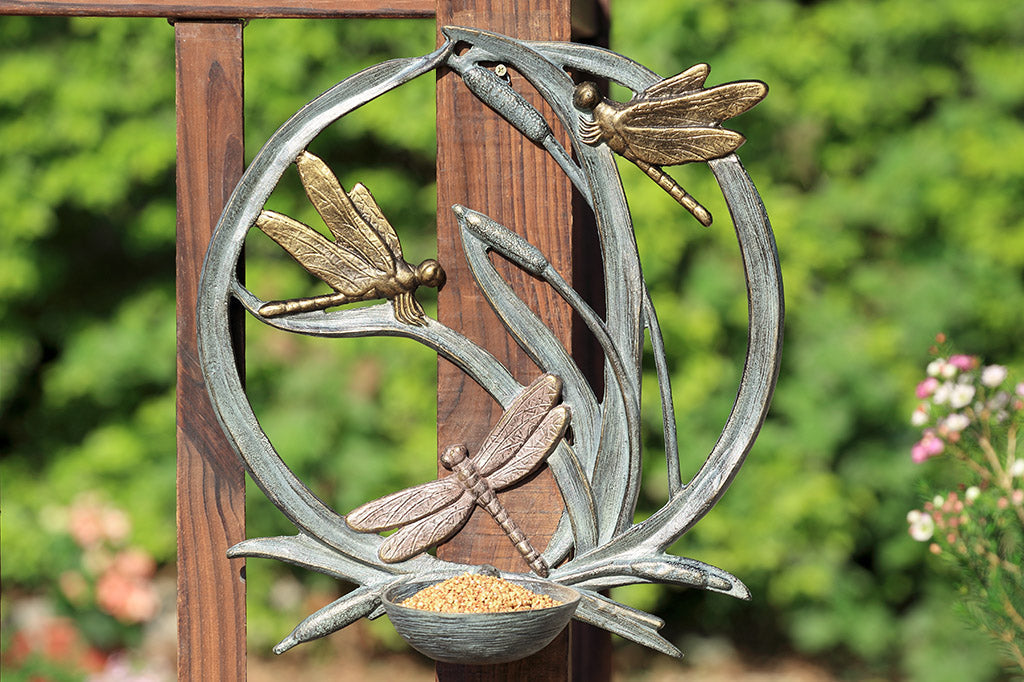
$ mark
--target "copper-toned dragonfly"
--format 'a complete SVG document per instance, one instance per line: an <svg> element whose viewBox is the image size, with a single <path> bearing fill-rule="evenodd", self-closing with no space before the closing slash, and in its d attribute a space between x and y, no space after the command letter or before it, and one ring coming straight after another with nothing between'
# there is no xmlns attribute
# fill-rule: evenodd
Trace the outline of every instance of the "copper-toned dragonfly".
<svg viewBox="0 0 1024 682"><path fill-rule="evenodd" d="M260 307L259 314L265 317L323 309L348 303L384 298L392 300L397 320L406 324L423 326L425 315L412 293L421 285L441 288L445 282L445 272L436 260L428 259L414 267L405 261L397 234L366 187L359 183L347 194L330 169L319 157L304 150L295 161L307 195L335 238L333 242L307 225L282 214L265 210L260 213L255 224L282 247L305 269L331 286L337 293L297 299L267 302Z"/></svg>
<svg viewBox="0 0 1024 682"><path fill-rule="evenodd" d="M516 397L486 438L475 456L469 457L465 445L450 446L441 456L441 462L452 474L436 480L391 494L359 507L346 516L346 523L356 531L375 532L400 528L381 543L378 554L382 561L389 563L405 560L453 536L467 521L476 505L483 507L498 523L533 570L541 576L547 576L549 567L494 493L520 481L540 466L562 438L570 418L569 406L559 403L562 383L557 376L545 373Z"/></svg>
<svg viewBox="0 0 1024 682"><path fill-rule="evenodd" d="M594 146L604 141L610 149L635 164L703 224L711 225L712 215L660 167L719 158L736 150L746 140L740 133L719 127L722 121L745 112L764 98L768 87L760 81L741 81L708 88L703 87L709 71L709 65L699 64L679 74L654 84L628 102L620 103L603 98L594 83L584 81L574 89L574 104L578 109L592 113L593 121L579 117L582 141Z"/></svg>

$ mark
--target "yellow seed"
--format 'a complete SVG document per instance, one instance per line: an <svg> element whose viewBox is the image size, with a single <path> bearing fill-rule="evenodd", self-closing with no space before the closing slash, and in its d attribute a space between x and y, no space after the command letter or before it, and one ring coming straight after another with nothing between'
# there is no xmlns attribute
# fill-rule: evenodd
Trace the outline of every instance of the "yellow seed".
<svg viewBox="0 0 1024 682"><path fill-rule="evenodd" d="M400 603L402 606L438 612L473 613L520 611L547 608L562 604L546 595L538 594L520 586L497 577L474 574L462 574L423 589Z"/></svg>

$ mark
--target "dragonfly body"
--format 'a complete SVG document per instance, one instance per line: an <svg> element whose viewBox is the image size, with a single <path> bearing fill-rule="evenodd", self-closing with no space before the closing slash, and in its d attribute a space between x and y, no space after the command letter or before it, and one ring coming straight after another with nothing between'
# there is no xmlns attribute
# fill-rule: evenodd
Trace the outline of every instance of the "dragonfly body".
<svg viewBox="0 0 1024 682"><path fill-rule="evenodd" d="M349 303L385 298L393 302L396 318L405 324L422 325L425 318L423 310L412 294L421 286L442 287L445 281L445 272L436 260L427 259L415 267L404 260L397 234L384 216L369 190L359 183L347 194L323 160L305 151L296 160L302 182L309 198L334 236L333 241L306 225L280 213L265 210L257 217L256 226L284 248L300 265L335 289L335 293L305 298L266 302L258 311L265 317L324 309Z"/></svg>
<svg viewBox="0 0 1024 682"><path fill-rule="evenodd" d="M574 89L573 101L577 108L591 114L591 119L580 117L581 137L585 143L595 146L603 142L614 152L634 163L704 225L711 225L712 215L660 167L719 158L736 150L745 141L741 134L720 127L720 123L749 109L766 96L767 86L758 81L742 81L705 89L703 85L710 68L705 64L701 64L651 86L627 103L619 103L602 97L594 83L583 82Z"/></svg>
<svg viewBox="0 0 1024 682"><path fill-rule="evenodd" d="M402 259L396 259L394 273L376 279L362 287L350 287L347 291L302 298L267 302L260 307L259 312L263 317L273 317L288 314L321 310L345 304L380 299L392 300L396 308L396 318L408 324L422 324L422 312L412 295L419 286L435 286L444 279L444 274L437 260L429 259L414 267ZM266 222L262 214L256 224L267 233ZM274 214L268 210L264 214Z"/></svg>
<svg viewBox="0 0 1024 682"><path fill-rule="evenodd" d="M517 483L537 469L554 449L563 436L570 417L569 407L558 403L562 384L558 377L549 374L541 376L516 397L485 439L476 456L470 457L467 448L461 444L448 447L440 458L443 466L451 471L451 475L385 496L361 506L346 516L346 523L356 531L376 532L398 528L396 532L385 539L377 552L381 560L390 563L405 560L451 537L466 523L476 506L482 507L494 518L532 569L542 576L547 576L548 566L498 498L496 492Z"/></svg>

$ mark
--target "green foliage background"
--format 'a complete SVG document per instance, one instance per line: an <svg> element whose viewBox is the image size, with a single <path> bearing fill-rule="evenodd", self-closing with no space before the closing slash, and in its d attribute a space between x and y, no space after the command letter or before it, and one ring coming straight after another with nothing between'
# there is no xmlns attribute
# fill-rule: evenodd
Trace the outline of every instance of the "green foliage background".
<svg viewBox="0 0 1024 682"><path fill-rule="evenodd" d="M1002 0L915 2L647 0L613 3L612 47L667 76L702 60L712 64L711 84L754 77L770 84L769 98L732 124L750 139L739 153L762 195L775 228L786 287L787 323L783 366L771 415L741 474L723 501L674 550L733 571L753 589L751 604L702 593L646 587L622 595L665 616L670 637L725 634L752 656L792 652L815 657L848 678L992 679L999 665L955 619L951 583L906 532L905 512L916 505L921 468L910 463L912 393L934 333L945 330L961 349L1004 364L1024 362L1024 40L1024 4ZM132 512L135 541L174 566L174 30L163 20L26 19L0 18L0 470L4 590L45 590L72 558L44 532L44 508L93 489ZM249 395L281 453L339 510L433 475L434 355L396 340L329 342L287 336L249 325ZM703 230L628 163L622 167L643 260L671 356L684 470L696 471L728 415L745 350L746 308L734 238L710 173L695 166L673 172L718 218ZM351 73L386 58L426 53L435 45L430 21L252 21L245 30L248 157L302 104ZM313 144L349 187L356 179L369 185L401 233L409 259L433 256L433 81L421 78L332 127ZM320 578L255 561L249 572L251 646L266 648L304 615L303 606L274 600L271 583L299 578L307 588L336 589ZM303 295L313 284L267 240L251 238L248 280L263 297ZM249 497L249 535L292 531L255 490ZM271 197L270 207L301 217L310 212L293 177ZM656 455L661 434L653 373L645 388L647 445ZM642 504L658 506L664 485L653 476Z"/></svg>

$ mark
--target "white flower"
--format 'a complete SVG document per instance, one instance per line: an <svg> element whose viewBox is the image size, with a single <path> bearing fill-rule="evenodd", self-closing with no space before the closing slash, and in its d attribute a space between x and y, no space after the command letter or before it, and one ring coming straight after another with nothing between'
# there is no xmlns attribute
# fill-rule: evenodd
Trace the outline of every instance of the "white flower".
<svg viewBox="0 0 1024 682"><path fill-rule="evenodd" d="M948 379L953 378L957 373L958 369L956 365L947 362L942 365L940 371L940 377Z"/></svg>
<svg viewBox="0 0 1024 682"><path fill-rule="evenodd" d="M946 365L946 360L943 358L939 358L929 363L926 368L926 373L930 376L939 376Z"/></svg>
<svg viewBox="0 0 1024 682"><path fill-rule="evenodd" d="M965 498L967 502L972 502L979 497L981 492L979 486L970 486L965 492Z"/></svg>
<svg viewBox="0 0 1024 682"><path fill-rule="evenodd" d="M950 393L949 400L950 406L955 409L963 408L970 403L975 394L975 390L974 386L967 384L957 384L952 389Z"/></svg>
<svg viewBox="0 0 1024 682"><path fill-rule="evenodd" d="M955 432L961 432L969 425L970 420L967 416L960 413L953 413L946 417L942 424L949 430Z"/></svg>
<svg viewBox="0 0 1024 682"><path fill-rule="evenodd" d="M1010 468L1010 472L1011 476L1016 477L1024 477L1024 459L1017 459Z"/></svg>
<svg viewBox="0 0 1024 682"><path fill-rule="evenodd" d="M933 518L930 514L919 512L916 514L908 514L909 529L909 533L913 539L920 542L924 542L932 538L935 526Z"/></svg>
<svg viewBox="0 0 1024 682"><path fill-rule="evenodd" d="M952 382L947 381L940 385L935 391L932 397L932 401L937 405L941 405L949 401L954 387Z"/></svg>
<svg viewBox="0 0 1024 682"><path fill-rule="evenodd" d="M944 498L940 495L936 495L933 499L933 504L935 508L941 508L945 502Z"/></svg>
<svg viewBox="0 0 1024 682"><path fill-rule="evenodd" d="M988 387L995 387L1001 384L1006 378L1008 374L1008 370L1005 366L997 365L989 365L984 368L981 375L981 383Z"/></svg>
<svg viewBox="0 0 1024 682"><path fill-rule="evenodd" d="M918 427L925 425L929 420L928 413L926 407L922 404L915 409L911 417L911 425Z"/></svg>

